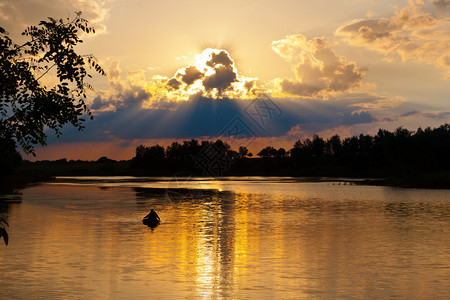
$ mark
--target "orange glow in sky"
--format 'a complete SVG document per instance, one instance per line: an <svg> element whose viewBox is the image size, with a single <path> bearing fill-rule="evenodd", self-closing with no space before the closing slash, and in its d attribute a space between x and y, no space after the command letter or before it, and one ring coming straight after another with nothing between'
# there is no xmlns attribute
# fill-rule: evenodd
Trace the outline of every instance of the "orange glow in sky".
<svg viewBox="0 0 450 300"><path fill-rule="evenodd" d="M402 126L411 130L428 126L435 127L450 121L449 83L450 77L450 6L448 1L427 0L351 1L242 1L232 0L225 3L217 1L116 1L78 0L63 3L57 0L40 0L29 3L11 0L4 0L0 6L0 22L14 39L21 40L20 31L50 16L64 18L78 10L97 28L96 35L84 37L84 42L78 49L80 53L93 53L108 73L107 77L94 77L90 83L96 88L88 97L96 119L86 123L86 131L79 133L66 128L58 141L49 131L49 146L37 151L39 159L56 159L64 156L83 159L97 159L100 153L118 159L131 158L138 141L171 141L189 139L216 139L237 116L255 133L255 148L266 141L289 148L298 139L317 133L349 135L376 132L377 128L393 129ZM245 119L251 101L264 98L274 102L283 114L278 120L271 120L269 129Z"/></svg>

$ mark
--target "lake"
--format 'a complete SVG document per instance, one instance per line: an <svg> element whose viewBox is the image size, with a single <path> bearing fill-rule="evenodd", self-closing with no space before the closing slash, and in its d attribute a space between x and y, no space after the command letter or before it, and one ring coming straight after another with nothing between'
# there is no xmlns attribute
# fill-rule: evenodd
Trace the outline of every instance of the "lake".
<svg viewBox="0 0 450 300"><path fill-rule="evenodd" d="M107 177L59 177L55 181L25 188L11 201L0 201L0 214L8 220L9 245L0 244L0 299L125 299L210 298L257 299L292 298L301 299L360 298L441 299L450 298L450 190L426 190L357 185L335 180L313 182L298 178L254 177L236 177L215 179L184 177L165 178ZM142 219L153 207L163 220L154 230L142 224Z"/></svg>

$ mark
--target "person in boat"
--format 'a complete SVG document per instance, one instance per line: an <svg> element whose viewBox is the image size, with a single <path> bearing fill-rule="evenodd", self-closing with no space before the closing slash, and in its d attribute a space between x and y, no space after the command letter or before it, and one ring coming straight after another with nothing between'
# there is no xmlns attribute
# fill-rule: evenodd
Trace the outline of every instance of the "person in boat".
<svg viewBox="0 0 450 300"><path fill-rule="evenodd" d="M160 218L156 212L152 209L151 209L150 213L144 218L154 221L160 221Z"/></svg>

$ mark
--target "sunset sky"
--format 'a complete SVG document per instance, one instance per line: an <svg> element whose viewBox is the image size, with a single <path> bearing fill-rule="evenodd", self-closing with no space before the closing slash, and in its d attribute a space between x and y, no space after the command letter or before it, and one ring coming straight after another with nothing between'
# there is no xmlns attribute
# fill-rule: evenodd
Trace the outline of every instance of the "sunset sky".
<svg viewBox="0 0 450 300"><path fill-rule="evenodd" d="M422 127L434 127L450 121L450 0L414 1L337 0L333 1L256 0L236 1L195 0L191 1L96 0L1 0L0 5L0 24L17 40L27 25L36 24L47 17L72 18L77 10L96 27L96 34L84 37L84 44L77 49L81 54L94 54L107 72L107 77L95 76L90 82L96 90L89 95L89 101L96 120L86 122L86 129L80 132L68 125L58 140L52 132L48 132L49 146L36 148L37 160L66 158L95 160L102 156L117 159L131 159L137 145L169 144L175 140L227 138L234 149L244 144L254 152L268 145L290 149L296 140L317 134L326 138L336 133L344 137L362 133L375 134L379 128L392 130L400 126L412 130ZM237 127L239 137L229 135Z"/></svg>

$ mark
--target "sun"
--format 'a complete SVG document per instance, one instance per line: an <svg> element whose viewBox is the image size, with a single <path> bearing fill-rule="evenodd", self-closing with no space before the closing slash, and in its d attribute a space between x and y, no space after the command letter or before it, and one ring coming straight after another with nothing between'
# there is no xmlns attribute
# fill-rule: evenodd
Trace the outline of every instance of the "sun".
<svg viewBox="0 0 450 300"><path fill-rule="evenodd" d="M204 50L203 49L202 53L195 55L195 60L194 65L198 70L202 70L204 72L205 76L210 76L214 74L215 73L214 69L210 66L208 66L208 62L212 59L212 53L217 54L221 53L221 51L225 51L229 56L229 53L225 50L223 50L208 48Z"/></svg>

